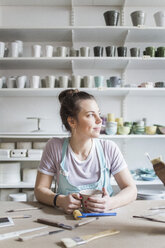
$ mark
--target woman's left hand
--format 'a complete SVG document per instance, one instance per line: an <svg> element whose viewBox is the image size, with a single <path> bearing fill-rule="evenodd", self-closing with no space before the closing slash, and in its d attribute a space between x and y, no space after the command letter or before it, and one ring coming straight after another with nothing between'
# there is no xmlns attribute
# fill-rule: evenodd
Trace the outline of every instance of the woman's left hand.
<svg viewBox="0 0 165 248"><path fill-rule="evenodd" d="M90 212L105 212L109 210L110 210L110 197L108 193L105 188L102 189L103 193L103 197L101 198L97 198L90 196L87 201L85 206L88 210Z"/></svg>

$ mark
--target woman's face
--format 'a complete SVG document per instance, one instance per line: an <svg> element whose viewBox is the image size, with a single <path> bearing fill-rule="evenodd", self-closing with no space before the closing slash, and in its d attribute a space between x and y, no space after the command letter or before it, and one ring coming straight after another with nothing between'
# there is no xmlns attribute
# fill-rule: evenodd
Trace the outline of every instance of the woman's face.
<svg viewBox="0 0 165 248"><path fill-rule="evenodd" d="M76 132L77 134L92 138L97 137L99 136L101 128L102 123L102 119L100 117L100 112L97 104L95 100L90 99L88 100L84 100L80 101L80 111L77 117L76 126Z"/></svg>

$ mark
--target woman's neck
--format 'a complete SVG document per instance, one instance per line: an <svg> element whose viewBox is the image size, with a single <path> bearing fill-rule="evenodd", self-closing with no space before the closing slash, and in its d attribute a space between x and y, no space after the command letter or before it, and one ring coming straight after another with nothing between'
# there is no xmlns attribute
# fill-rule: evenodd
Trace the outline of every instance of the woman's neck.
<svg viewBox="0 0 165 248"><path fill-rule="evenodd" d="M73 151L76 155L81 161L86 160L88 156L89 155L92 148L92 144L93 144L92 138L86 139L87 140L83 139L85 140L78 138L80 137L74 137L72 135L69 141L71 147Z"/></svg>

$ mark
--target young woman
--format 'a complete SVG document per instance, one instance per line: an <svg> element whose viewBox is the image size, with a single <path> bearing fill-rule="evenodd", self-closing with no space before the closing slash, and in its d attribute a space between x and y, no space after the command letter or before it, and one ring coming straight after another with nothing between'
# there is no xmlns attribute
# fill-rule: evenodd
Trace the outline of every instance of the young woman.
<svg viewBox="0 0 165 248"><path fill-rule="evenodd" d="M115 143L109 140L105 140L97 139L99 136L102 123L98 106L94 97L88 93L76 90L64 90L59 96L59 100L61 104L60 114L64 127L70 132L71 136L68 138L53 138L49 140L45 148L38 171L35 188L35 195L37 200L48 205L60 207L67 213L72 213L75 209L79 209L81 206L81 197L79 192L84 189L101 189L103 193L103 198L93 199L91 196L85 204L90 212L104 212L127 204L136 199L137 193L136 187L127 167L127 165L119 149ZM113 195L110 179L111 174L113 175L121 190L117 195ZM57 183L57 193L54 193L51 189L52 181L54 177Z"/></svg>

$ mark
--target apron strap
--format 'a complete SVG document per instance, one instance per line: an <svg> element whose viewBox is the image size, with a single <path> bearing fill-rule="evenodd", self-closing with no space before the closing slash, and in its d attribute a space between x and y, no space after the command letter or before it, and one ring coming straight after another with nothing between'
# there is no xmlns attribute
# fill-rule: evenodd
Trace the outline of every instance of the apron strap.
<svg viewBox="0 0 165 248"><path fill-rule="evenodd" d="M99 140L97 139L95 139L96 143L97 143L96 147L99 159L101 166L101 173L103 173L103 187L105 187L106 170L106 163L104 153L103 148Z"/></svg>
<svg viewBox="0 0 165 248"><path fill-rule="evenodd" d="M65 164L65 160L67 148L68 148L69 138L65 138L62 148L62 159L61 164L63 171L65 168L64 169Z"/></svg>

